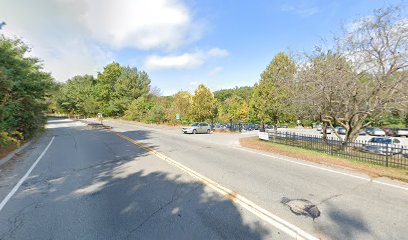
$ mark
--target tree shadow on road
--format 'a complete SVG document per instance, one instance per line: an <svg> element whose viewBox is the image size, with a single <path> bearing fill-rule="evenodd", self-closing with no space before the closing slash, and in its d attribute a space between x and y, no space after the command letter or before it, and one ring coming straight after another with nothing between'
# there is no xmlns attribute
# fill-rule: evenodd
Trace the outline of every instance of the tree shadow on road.
<svg viewBox="0 0 408 240"><path fill-rule="evenodd" d="M95 202L94 212L101 221L100 223L106 231L103 235L119 239L261 239L269 233L259 222L252 224L244 223L241 214L233 203L224 197L210 191L198 182L194 181L189 177L153 156L147 156L145 152L137 156L133 155L122 158L120 164L114 162L103 165L93 175L90 183L73 191L73 194L87 201ZM138 140L142 140L145 133L133 132L127 135L138 136ZM168 171L158 171L164 163ZM141 156L147 158L140 161Z"/></svg>
<svg viewBox="0 0 408 240"><path fill-rule="evenodd" d="M327 206L324 214L328 221L322 221L322 219L317 227L318 231L330 239L336 239L340 240L347 239L360 239L369 236L374 239L377 239L373 236L369 235L373 233L371 232L367 224L364 220L362 214L357 211L353 211L348 209L340 209L332 203L327 202L326 204Z"/></svg>
<svg viewBox="0 0 408 240"><path fill-rule="evenodd" d="M59 153L58 165L49 165L47 170L28 179L23 185L21 194L15 200L13 204L26 206L21 212L9 214L8 222L12 225L0 227L0 238L33 239L49 239L59 233L72 239L262 239L268 236L278 236L278 232L269 232L256 217L250 214L243 215L231 201L206 187L179 170L121 138L112 138L112 132L82 130L76 136L77 149L72 153ZM124 134L140 140L149 139L149 133L145 131L132 131ZM60 139L65 137L67 142L60 141L61 145L74 141L70 135L60 135ZM16 232L11 223L18 221L24 222ZM81 148L81 141L88 142L87 148ZM98 158L90 159L96 151ZM60 149L57 141L53 149ZM158 147L150 144L150 148L156 149ZM49 155L53 154L51 149Z"/></svg>

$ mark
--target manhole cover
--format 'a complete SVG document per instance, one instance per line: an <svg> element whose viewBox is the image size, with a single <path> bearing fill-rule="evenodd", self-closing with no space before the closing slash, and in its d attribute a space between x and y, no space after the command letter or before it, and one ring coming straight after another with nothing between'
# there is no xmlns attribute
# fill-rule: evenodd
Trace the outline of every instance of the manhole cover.
<svg viewBox="0 0 408 240"><path fill-rule="evenodd" d="M288 206L293 213L297 215L302 215L307 217L311 217L313 220L319 217L320 216L320 212L316 205L309 201L305 199L291 199L284 197L281 199L281 203L282 203Z"/></svg>

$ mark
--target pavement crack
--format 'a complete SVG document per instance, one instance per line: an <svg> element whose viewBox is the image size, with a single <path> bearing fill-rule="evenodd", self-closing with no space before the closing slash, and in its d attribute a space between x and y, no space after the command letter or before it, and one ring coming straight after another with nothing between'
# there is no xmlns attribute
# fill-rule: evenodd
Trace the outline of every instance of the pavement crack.
<svg viewBox="0 0 408 240"><path fill-rule="evenodd" d="M8 221L11 227L8 230L8 231L1 235L0 234L0 239L15 239L15 237L14 235L18 229L19 229L23 226L25 215L28 211L25 211L28 209L33 206L37 205L38 202L34 202L24 207L17 212L14 216L9 218Z"/></svg>
<svg viewBox="0 0 408 240"><path fill-rule="evenodd" d="M71 136L73 137L74 143L75 152L78 152L77 145L77 141L75 137L76 136L72 134Z"/></svg>
<svg viewBox="0 0 408 240"><path fill-rule="evenodd" d="M315 205L319 205L335 198L342 196L344 194L336 194L334 195L333 195L322 200L318 203Z"/></svg>

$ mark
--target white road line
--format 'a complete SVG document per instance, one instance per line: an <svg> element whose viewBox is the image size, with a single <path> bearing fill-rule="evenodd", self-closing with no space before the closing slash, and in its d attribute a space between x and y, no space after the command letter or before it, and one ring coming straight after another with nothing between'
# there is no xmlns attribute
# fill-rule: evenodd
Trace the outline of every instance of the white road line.
<svg viewBox="0 0 408 240"><path fill-rule="evenodd" d="M7 203L16 192L29 175L35 167L45 154L51 145L55 137L54 135L46 147L41 154L32 165L28 171L26 173L19 181L14 187L8 195L4 198L0 204L0 211L2 210Z"/></svg>
<svg viewBox="0 0 408 240"><path fill-rule="evenodd" d="M388 183L382 182L383 181L373 180L372 182L383 185L391 187L400 189L408 191L408 188L406 187L396 185Z"/></svg>
<svg viewBox="0 0 408 240"><path fill-rule="evenodd" d="M372 180L369 178L359 176L343 172L330 169L310 164L300 162L280 157L273 156L268 154L258 152L243 148L237 147L233 147L231 148L237 149L248 152L264 156L284 161L296 164L313 168L325 171L343 175L354 178L366 181L370 181L374 183L380 184L386 186L404 190L408 191L408 187L405 187L376 180Z"/></svg>
<svg viewBox="0 0 408 240"><path fill-rule="evenodd" d="M206 177L197 172L174 160L159 152L148 147L144 144L140 142L118 133L116 135L142 148L148 152L167 162L171 165L175 166L189 175L197 179L205 185L211 188L217 192L224 196L234 196L235 199L232 201L241 206L273 226L287 234L297 240L303 239L308 240L318 240L318 238L308 233L296 226L273 214L248 199L237 193Z"/></svg>

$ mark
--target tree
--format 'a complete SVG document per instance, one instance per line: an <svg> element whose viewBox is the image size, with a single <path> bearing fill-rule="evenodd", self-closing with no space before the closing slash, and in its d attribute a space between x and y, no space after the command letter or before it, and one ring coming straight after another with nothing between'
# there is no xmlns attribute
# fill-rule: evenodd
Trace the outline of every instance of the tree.
<svg viewBox="0 0 408 240"><path fill-rule="evenodd" d="M92 115L96 115L98 109L98 105L95 99L94 92L95 78L91 75L85 75L81 76L76 76L70 79L60 87L58 94L56 97L58 106L62 111L70 114L87 116Z"/></svg>
<svg viewBox="0 0 408 240"><path fill-rule="evenodd" d="M347 32L344 37L339 40L338 44L339 51L348 59L352 62L354 69L358 76L356 81L349 82L344 86L346 91L342 103L342 107L347 110L341 116L336 119L340 125L344 126L347 130L346 139L352 141L358 136L358 133L361 128L369 125L391 111L398 110L405 110L408 102L408 74L407 70L408 66L408 25L406 19L401 18L401 11L399 7L390 7L375 10L373 16L368 18L363 18L354 22L354 28Z"/></svg>
<svg viewBox="0 0 408 240"><path fill-rule="evenodd" d="M159 96L150 95L149 98L149 102L151 103L151 107L147 113L143 120L148 123L164 123L169 121L168 115L166 114L166 110L170 108L173 98L172 96L158 97ZM175 116L172 117L175 118Z"/></svg>
<svg viewBox="0 0 408 240"><path fill-rule="evenodd" d="M224 102L227 102L228 109L228 117L229 119L233 119L233 121L242 121L247 122L248 120L248 114L249 110L248 105L244 100L237 96L233 96L226 101Z"/></svg>
<svg viewBox="0 0 408 240"><path fill-rule="evenodd" d="M40 62L37 58L27 57L28 47L20 40L14 40L8 39L0 35L0 146L9 144L13 142L18 144L22 140L33 136L37 131L46 121L44 113L47 108L47 103L45 100L49 92L53 85L53 80L50 74L43 71Z"/></svg>
<svg viewBox="0 0 408 240"><path fill-rule="evenodd" d="M262 125L268 122L272 122L276 130L277 128L278 120L288 113L288 110L291 104L291 95L292 93L291 88L293 84L296 68L295 63L285 53L281 52L275 56L275 57L262 74L259 83L254 86L252 97L251 108L260 120Z"/></svg>
<svg viewBox="0 0 408 240"><path fill-rule="evenodd" d="M105 115L110 116L116 113L114 106L110 105L112 99L115 91L115 85L117 81L121 75L124 68L117 63L114 62L104 67L104 72L99 72L97 76L95 88L95 94L96 100L100 106L100 111Z"/></svg>
<svg viewBox="0 0 408 240"><path fill-rule="evenodd" d="M176 114L180 114L181 120L182 123L186 123L190 122L190 116L189 116L191 109L192 101L192 97L190 93L186 91L178 91L174 96L174 98L168 112L168 117L169 121L173 124L177 124L176 115Z"/></svg>
<svg viewBox="0 0 408 240"><path fill-rule="evenodd" d="M343 97L348 94L343 91L348 91L347 87L349 84L358 81L358 76L354 73L351 65L345 58L338 54L334 54L330 52L326 53L318 52L317 56L311 57L310 62L298 72L298 81L301 85L299 102L301 102L303 111L307 111L308 115L316 116L323 125L323 138L326 139L326 129L327 125L333 127L342 111L343 111L342 107Z"/></svg>
<svg viewBox="0 0 408 240"><path fill-rule="evenodd" d="M334 123L346 128L346 135L343 142L352 142L358 137L360 129L370 125L392 112L406 110L408 98L407 60L408 54L408 24L402 20L398 18L398 8L377 9L372 17L360 19L353 24L353 29L348 32L338 42L337 52L319 53L308 63L299 78L303 85L302 94L308 106L315 114L319 114L322 121L333 127Z"/></svg>
<svg viewBox="0 0 408 240"><path fill-rule="evenodd" d="M249 99L251 96L253 87L245 86L243 87L237 87L230 89L224 89L217 91L214 92L214 98L220 101L220 102L224 102L228 99L234 96L236 96L242 99L250 100Z"/></svg>
<svg viewBox="0 0 408 240"><path fill-rule="evenodd" d="M150 90L150 84L151 82L147 73L143 71L139 71L135 68L126 67L122 68L121 73L117 79L114 84L113 93L111 94L111 98L109 102L109 108L110 115L115 116L122 116L125 111L133 100L138 98L142 96L146 96Z"/></svg>
<svg viewBox="0 0 408 240"><path fill-rule="evenodd" d="M152 105L148 100L146 96L143 96L133 100L129 107L125 112L124 115L124 119L135 121L143 121L149 111L152 107Z"/></svg>
<svg viewBox="0 0 408 240"><path fill-rule="evenodd" d="M214 116L214 96L208 87L201 83L195 91L195 95L192 97L191 116L195 121L203 121L208 119L212 119Z"/></svg>

